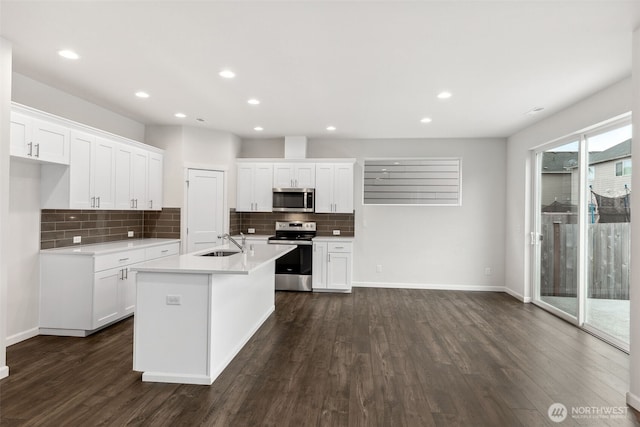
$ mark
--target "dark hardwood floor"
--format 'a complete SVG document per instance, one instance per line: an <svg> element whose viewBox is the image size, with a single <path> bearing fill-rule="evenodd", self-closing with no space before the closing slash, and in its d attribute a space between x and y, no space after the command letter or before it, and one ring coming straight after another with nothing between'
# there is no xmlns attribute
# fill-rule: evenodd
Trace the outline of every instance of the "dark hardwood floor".
<svg viewBox="0 0 640 427"><path fill-rule="evenodd" d="M86 338L37 337L7 348L10 377L0 381L0 425L91 426L101 425L210 426L501 426L582 425L615 426L639 425L631 408L621 417L572 418L572 408L625 408L625 393L628 389L628 356L603 342L532 305L521 303L501 293L356 288L351 295L331 294L277 293L275 314L271 316L212 386L141 383L141 374L132 370L133 319L129 319ZM568 407L569 415L563 423L552 423L546 411L556 401Z"/></svg>

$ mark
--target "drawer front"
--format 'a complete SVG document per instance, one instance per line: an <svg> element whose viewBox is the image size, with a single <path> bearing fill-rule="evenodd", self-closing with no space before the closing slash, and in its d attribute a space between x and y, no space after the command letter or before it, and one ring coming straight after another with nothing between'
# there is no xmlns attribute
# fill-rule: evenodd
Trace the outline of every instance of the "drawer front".
<svg viewBox="0 0 640 427"><path fill-rule="evenodd" d="M120 267L136 263L145 261L145 250L143 249L126 251L98 256L95 257L95 270L96 272L112 268Z"/></svg>
<svg viewBox="0 0 640 427"><path fill-rule="evenodd" d="M348 253L352 251L352 243L350 242L329 242L328 245L328 252L337 252Z"/></svg>
<svg viewBox="0 0 640 427"><path fill-rule="evenodd" d="M173 243L165 245L151 247L145 249L145 259L150 260L168 256L175 255L179 254L179 243L175 242L177 243Z"/></svg>

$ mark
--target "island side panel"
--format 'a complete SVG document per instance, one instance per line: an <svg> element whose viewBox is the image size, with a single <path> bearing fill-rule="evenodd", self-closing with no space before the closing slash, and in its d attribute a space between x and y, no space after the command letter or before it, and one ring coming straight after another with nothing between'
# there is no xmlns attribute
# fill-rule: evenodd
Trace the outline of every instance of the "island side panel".
<svg viewBox="0 0 640 427"><path fill-rule="evenodd" d="M212 309L211 336L212 342L210 367L212 379L215 379L231 361L275 309L275 260L266 263L247 275L212 275Z"/></svg>
<svg viewBox="0 0 640 427"><path fill-rule="evenodd" d="M213 380L209 374L209 342L210 298L210 274L155 273L149 272L138 272L137 283L136 314L134 318L134 370L144 372L143 381L201 384L210 384Z"/></svg>

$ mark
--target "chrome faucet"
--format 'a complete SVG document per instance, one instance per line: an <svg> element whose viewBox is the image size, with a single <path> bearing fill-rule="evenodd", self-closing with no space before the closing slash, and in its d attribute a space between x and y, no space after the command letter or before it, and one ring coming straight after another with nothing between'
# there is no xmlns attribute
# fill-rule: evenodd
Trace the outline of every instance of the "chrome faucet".
<svg viewBox="0 0 640 427"><path fill-rule="evenodd" d="M242 245L241 245L227 233L218 236L219 239L220 238L224 241L225 237L226 238L231 242L234 244L244 253L245 249L245 239L244 234L243 236L241 232L242 238Z"/></svg>

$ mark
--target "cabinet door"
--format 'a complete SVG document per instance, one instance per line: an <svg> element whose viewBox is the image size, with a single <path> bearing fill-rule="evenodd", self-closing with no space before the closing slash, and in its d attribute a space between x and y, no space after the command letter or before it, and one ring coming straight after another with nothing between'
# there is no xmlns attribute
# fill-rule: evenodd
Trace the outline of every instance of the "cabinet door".
<svg viewBox="0 0 640 427"><path fill-rule="evenodd" d="M30 157L29 151L31 150L32 155L32 145L27 145L31 143L31 119L24 115L18 113L12 112L10 122L10 155L21 157Z"/></svg>
<svg viewBox="0 0 640 427"><path fill-rule="evenodd" d="M313 289L327 289L327 242L317 243L313 242L312 269L312 285Z"/></svg>
<svg viewBox="0 0 640 427"><path fill-rule="evenodd" d="M33 152L33 157L43 161L64 164L69 164L69 138L70 132L68 128L44 121L36 119L34 119L32 132Z"/></svg>
<svg viewBox="0 0 640 427"><path fill-rule="evenodd" d="M327 257L328 260L327 265L327 288L332 289L346 290L351 288L351 253L340 253L330 252Z"/></svg>
<svg viewBox="0 0 640 427"><path fill-rule="evenodd" d="M115 209L124 210L133 209L134 204L133 200L131 187L132 179L133 151L133 147L120 144L116 144L115 181Z"/></svg>
<svg viewBox="0 0 640 427"><path fill-rule="evenodd" d="M333 212L338 213L353 213L353 164L336 164L334 167L334 189L333 194L334 204L334 208Z"/></svg>
<svg viewBox="0 0 640 427"><path fill-rule="evenodd" d="M152 210L162 210L163 196L162 192L163 188L163 156L162 154L150 152L149 157L148 192L147 190L148 202L147 209Z"/></svg>
<svg viewBox="0 0 640 427"><path fill-rule="evenodd" d="M136 296L136 272L130 270L130 267L126 267L121 270L122 272L119 277L118 284L118 305L119 317L134 313L135 308Z"/></svg>
<svg viewBox="0 0 640 427"><path fill-rule="evenodd" d="M283 163L275 163L273 166L273 188L290 188L295 186L294 181L294 168L293 164Z"/></svg>
<svg viewBox="0 0 640 427"><path fill-rule="evenodd" d="M302 164L296 164L294 174L295 187L300 188L315 188L315 181L316 167L314 163L304 163Z"/></svg>
<svg viewBox="0 0 640 427"><path fill-rule="evenodd" d="M236 212L249 212L253 210L253 182L254 168L252 164L237 164L237 180L236 203Z"/></svg>
<svg viewBox="0 0 640 427"><path fill-rule="evenodd" d="M253 187L253 192L256 211L265 212L272 212L273 194L273 164L257 164L255 167Z"/></svg>
<svg viewBox="0 0 640 427"><path fill-rule="evenodd" d="M148 152L143 150L135 149L133 154L132 185L132 197L134 200L133 209L142 210L147 209L147 196L148 164L149 159L148 156Z"/></svg>
<svg viewBox="0 0 640 427"><path fill-rule="evenodd" d="M315 201L315 213L329 213L333 212L333 202L334 180L334 168L333 164L316 164L316 170Z"/></svg>
<svg viewBox="0 0 640 427"><path fill-rule="evenodd" d="M96 138L94 154L92 166L94 186L93 197L95 197L95 207L103 209L115 209L115 179L116 143L100 138Z"/></svg>
<svg viewBox="0 0 640 427"><path fill-rule="evenodd" d="M95 207L95 196L93 183L92 162L94 157L95 137L85 133L75 131L71 133L70 146L69 187L69 208L74 209L90 209Z"/></svg>
<svg viewBox="0 0 640 427"><path fill-rule="evenodd" d="M93 329L103 326L119 318L119 309L118 290L120 278L123 268L115 268L100 272L95 274L93 304Z"/></svg>

